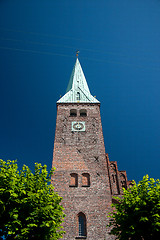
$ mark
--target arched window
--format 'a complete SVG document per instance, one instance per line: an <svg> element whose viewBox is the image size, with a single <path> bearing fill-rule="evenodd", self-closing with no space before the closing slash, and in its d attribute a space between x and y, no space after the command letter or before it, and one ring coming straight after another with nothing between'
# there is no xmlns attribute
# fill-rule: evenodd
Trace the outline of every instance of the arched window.
<svg viewBox="0 0 160 240"><path fill-rule="evenodd" d="M70 112L70 116L72 117L76 117L77 115L77 110L75 109L71 109Z"/></svg>
<svg viewBox="0 0 160 240"><path fill-rule="evenodd" d="M82 187L89 187L90 185L90 175L87 173L83 173L82 176Z"/></svg>
<svg viewBox="0 0 160 240"><path fill-rule="evenodd" d="M116 175L112 174L112 180L114 184L115 182L115 176Z"/></svg>
<svg viewBox="0 0 160 240"><path fill-rule="evenodd" d="M86 221L86 217L85 216L81 211L78 215L78 231L79 237L86 237L87 235Z"/></svg>
<svg viewBox="0 0 160 240"><path fill-rule="evenodd" d="M87 111L85 109L81 109L80 112L80 116L85 117L87 116Z"/></svg>
<svg viewBox="0 0 160 240"><path fill-rule="evenodd" d="M110 167L112 171L113 170L115 173L116 171L116 165L114 163L110 163Z"/></svg>
<svg viewBox="0 0 160 240"><path fill-rule="evenodd" d="M126 186L126 182L125 181L121 181L121 184L122 188L126 188L124 189L128 188Z"/></svg>
<svg viewBox="0 0 160 240"><path fill-rule="evenodd" d="M73 187L77 187L78 185L78 174L74 173L71 173L70 176L70 185L68 186Z"/></svg>
<svg viewBox="0 0 160 240"><path fill-rule="evenodd" d="M121 184L122 188L123 188L127 189L126 178L124 174L122 173L120 174Z"/></svg>

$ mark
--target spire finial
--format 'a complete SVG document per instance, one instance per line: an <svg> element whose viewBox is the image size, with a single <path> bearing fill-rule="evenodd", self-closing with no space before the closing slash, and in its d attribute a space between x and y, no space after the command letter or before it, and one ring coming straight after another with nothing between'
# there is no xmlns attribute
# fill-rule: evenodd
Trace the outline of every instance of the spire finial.
<svg viewBox="0 0 160 240"><path fill-rule="evenodd" d="M78 55L80 51L78 49L76 52L77 59L78 57Z"/></svg>

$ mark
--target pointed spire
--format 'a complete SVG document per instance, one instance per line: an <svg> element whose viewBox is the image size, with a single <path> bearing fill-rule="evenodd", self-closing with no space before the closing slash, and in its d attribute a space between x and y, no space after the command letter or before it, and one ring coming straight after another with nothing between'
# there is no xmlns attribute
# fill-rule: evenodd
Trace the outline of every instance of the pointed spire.
<svg viewBox="0 0 160 240"><path fill-rule="evenodd" d="M78 103L76 102L85 103L99 103L99 102L96 98L92 96L89 90L86 79L84 75L83 71L77 56L76 62L71 75L68 86L66 92L66 93L63 97L59 99L58 103Z"/></svg>

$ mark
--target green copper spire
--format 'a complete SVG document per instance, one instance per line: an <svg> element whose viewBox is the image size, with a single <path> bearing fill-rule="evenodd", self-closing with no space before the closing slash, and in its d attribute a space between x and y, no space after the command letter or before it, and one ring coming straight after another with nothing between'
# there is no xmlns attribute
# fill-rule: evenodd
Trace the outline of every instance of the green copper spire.
<svg viewBox="0 0 160 240"><path fill-rule="evenodd" d="M99 103L99 102L96 98L92 96L89 90L85 77L79 61L77 57L75 65L73 69L66 92L66 93L63 97L58 100L58 103L78 103L76 102L85 103Z"/></svg>

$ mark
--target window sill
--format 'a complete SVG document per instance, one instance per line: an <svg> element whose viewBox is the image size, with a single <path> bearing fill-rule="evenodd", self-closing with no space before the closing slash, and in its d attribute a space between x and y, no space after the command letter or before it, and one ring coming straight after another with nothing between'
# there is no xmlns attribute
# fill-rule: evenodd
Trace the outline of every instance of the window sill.
<svg viewBox="0 0 160 240"><path fill-rule="evenodd" d="M86 239L88 237L84 236L80 236L78 237L74 238L76 239Z"/></svg>
<svg viewBox="0 0 160 240"><path fill-rule="evenodd" d="M74 187L74 188L79 186L77 185L69 185L69 187Z"/></svg>
<svg viewBox="0 0 160 240"><path fill-rule="evenodd" d="M82 185L82 187L90 187L90 185Z"/></svg>

